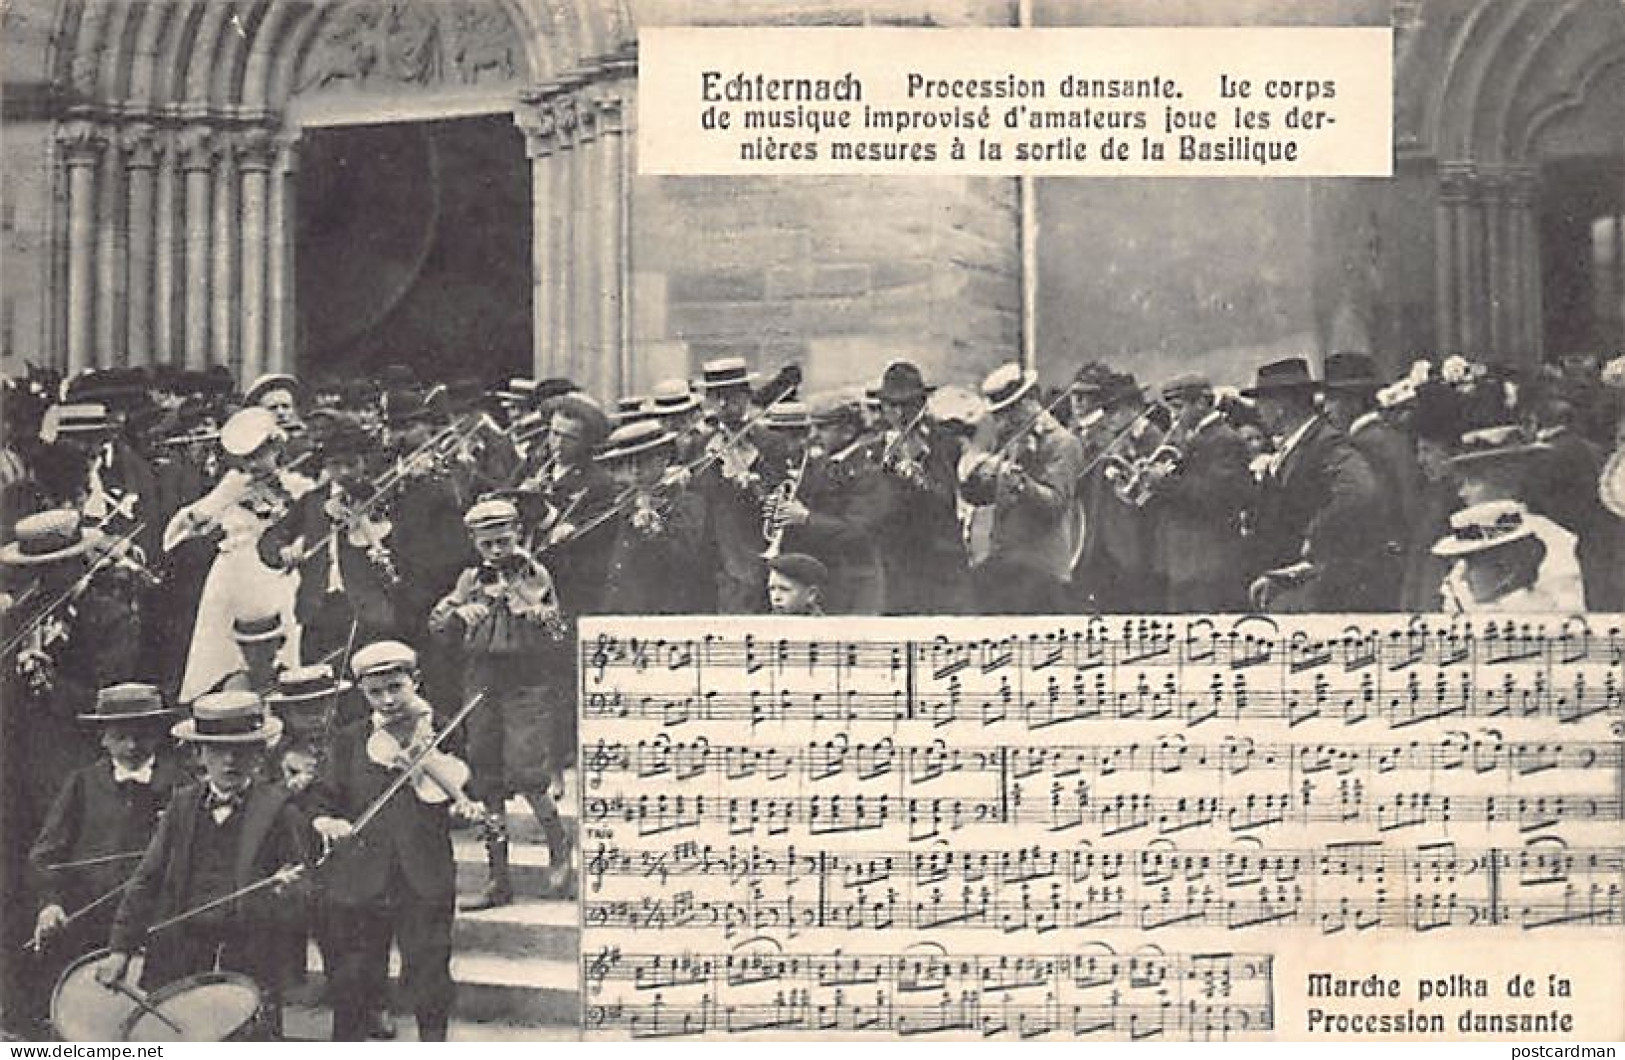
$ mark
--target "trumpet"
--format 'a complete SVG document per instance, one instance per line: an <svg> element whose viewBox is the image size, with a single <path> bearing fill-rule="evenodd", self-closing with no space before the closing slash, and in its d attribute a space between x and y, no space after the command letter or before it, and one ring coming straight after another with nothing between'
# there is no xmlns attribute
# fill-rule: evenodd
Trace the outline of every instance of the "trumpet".
<svg viewBox="0 0 1625 1060"><path fill-rule="evenodd" d="M1141 459L1133 454L1133 448L1141 442L1146 431L1161 422L1160 430L1166 431L1172 417L1166 405L1156 404L1147 407L1126 426L1118 432L1100 453L1085 467L1081 477L1086 477L1098 467L1109 484L1122 496L1126 485L1136 477Z"/></svg>
<svg viewBox="0 0 1625 1060"><path fill-rule="evenodd" d="M787 525L782 514L785 506L796 499L807 468L811 450L811 446L804 446L801 458L796 470L767 495L762 504L762 535L768 546L762 554L764 559L772 559L780 555Z"/></svg>
<svg viewBox="0 0 1625 1060"><path fill-rule="evenodd" d="M1184 449L1200 420L1201 412L1183 415L1170 426L1160 443L1149 454L1123 463L1128 464L1126 474L1120 474L1113 482L1115 493L1126 503L1137 508L1143 508L1154 496L1160 482L1183 468L1185 460Z"/></svg>

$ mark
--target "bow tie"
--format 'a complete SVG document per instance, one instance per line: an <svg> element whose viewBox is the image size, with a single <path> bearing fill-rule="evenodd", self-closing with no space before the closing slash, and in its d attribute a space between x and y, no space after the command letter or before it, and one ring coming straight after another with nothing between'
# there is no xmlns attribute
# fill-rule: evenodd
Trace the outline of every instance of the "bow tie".
<svg viewBox="0 0 1625 1060"><path fill-rule="evenodd" d="M229 793L223 793L210 786L205 803L205 807L217 824L222 823L242 806L247 789Z"/></svg>
<svg viewBox="0 0 1625 1060"><path fill-rule="evenodd" d="M116 762L113 763L113 778L116 785L133 784L145 786L150 785L152 781L154 762L151 758L140 767L132 769L126 767Z"/></svg>

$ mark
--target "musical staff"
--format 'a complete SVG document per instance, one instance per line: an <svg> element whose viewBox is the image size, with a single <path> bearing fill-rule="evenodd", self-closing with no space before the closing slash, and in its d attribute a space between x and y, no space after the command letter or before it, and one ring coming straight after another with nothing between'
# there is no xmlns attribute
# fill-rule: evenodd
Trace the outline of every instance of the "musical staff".
<svg viewBox="0 0 1625 1060"><path fill-rule="evenodd" d="M1281 940L1512 932L1542 938L1625 928L1625 636L1617 625L1576 618L1473 622L1432 617L1254 618L719 620L704 630L658 618L596 620L581 633L584 910L589 1035L637 1037L803 1033L1039 1037L1263 1038L1274 1025L1270 969ZM1074 980L1085 952L1105 938L1122 954L1186 949L1180 969L1234 958L1232 992L1208 997L1174 972L1152 992L1130 972ZM862 955L830 955L859 938Z"/></svg>
<svg viewBox="0 0 1625 1060"><path fill-rule="evenodd" d="M793 955L759 944L724 953L624 953L616 946L583 955L588 1030L622 1030L634 1038L689 1037L710 1033L749 1034L771 1031L979 1035L985 1037L1043 1038L1056 1036L1140 1039L1163 1037L1212 1041L1272 1029L1271 958L1262 954L1062 953L1035 955L948 954L921 949L908 953ZM608 987L628 991L601 1004Z"/></svg>

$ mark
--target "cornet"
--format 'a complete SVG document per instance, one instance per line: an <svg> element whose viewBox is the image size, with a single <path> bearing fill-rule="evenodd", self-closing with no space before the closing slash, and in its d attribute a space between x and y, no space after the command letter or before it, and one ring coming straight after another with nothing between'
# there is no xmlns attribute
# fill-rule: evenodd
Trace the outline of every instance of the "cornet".
<svg viewBox="0 0 1625 1060"><path fill-rule="evenodd" d="M766 559L776 558L781 552L783 539L787 526L783 516L785 506L796 499L807 468L811 447L804 445L801 459L796 470L767 495L762 504L762 534L768 545L762 556Z"/></svg>

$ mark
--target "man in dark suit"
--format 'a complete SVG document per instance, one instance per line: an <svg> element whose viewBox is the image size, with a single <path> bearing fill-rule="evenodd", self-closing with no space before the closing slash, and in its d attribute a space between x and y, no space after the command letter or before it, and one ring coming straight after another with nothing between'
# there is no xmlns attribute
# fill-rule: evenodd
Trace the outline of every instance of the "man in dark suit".
<svg viewBox="0 0 1625 1060"><path fill-rule="evenodd" d="M1318 388L1303 358L1290 358L1260 367L1256 386L1242 393L1255 399L1267 428L1281 441L1261 481L1253 552L1255 577L1248 595L1260 609L1279 611L1365 612L1378 609L1384 589L1371 582L1388 568L1386 548L1389 519L1377 477L1364 457L1317 410L1313 398Z"/></svg>
<svg viewBox="0 0 1625 1060"><path fill-rule="evenodd" d="M717 610L716 544L708 511L708 499L696 481L667 481L676 443L675 435L656 420L640 420L618 428L610 435L598 459L604 463L628 498L613 521L615 538L609 550L601 611L608 614L707 614Z"/></svg>
<svg viewBox="0 0 1625 1060"><path fill-rule="evenodd" d="M394 632L395 617L393 597L398 578L389 540L394 528L376 507L364 511L360 506L369 499L367 461L372 445L360 425L342 420L328 432L322 444L325 484L294 500L283 517L263 532L257 545L263 562L274 569L297 566L300 576L294 612L301 628L301 654L305 662L320 661L343 649L347 643L366 643Z"/></svg>
<svg viewBox="0 0 1625 1060"><path fill-rule="evenodd" d="M959 446L928 417L927 402L931 389L925 385L918 366L900 359L886 366L877 393L887 428L880 447L882 469L896 484L899 504L881 536L886 575L886 611L890 614L953 614L963 609L967 558L957 515L957 463Z"/></svg>
<svg viewBox="0 0 1625 1060"><path fill-rule="evenodd" d="M515 501L532 536L531 552L546 550L548 567L554 574L559 601L569 617L592 613L598 608L608 551L614 535L602 526L578 535L580 529L594 522L614 500L617 490L608 472L592 456L608 431L608 420L595 401L586 395L571 393L555 399L545 446L548 457L536 476L522 484Z"/></svg>
<svg viewBox="0 0 1625 1060"><path fill-rule="evenodd" d="M132 954L145 945L147 953L141 985L150 990L179 978L218 968L246 973L258 983L266 1000L271 1033L278 1032L283 969L278 957L287 950L278 941L296 929L303 906L282 888L269 887L153 933L153 926L306 863L312 851L309 826L280 784L260 782L259 762L265 748L283 729L254 693L233 691L203 695L193 703L193 716L173 729L174 736L197 747L206 779L176 792L119 904L108 942L112 955L97 974L104 983L124 978Z"/></svg>
<svg viewBox="0 0 1625 1060"><path fill-rule="evenodd" d="M1324 406L1326 419L1345 434L1349 443L1364 457L1377 477L1382 496L1387 500L1383 560L1373 559L1373 584L1368 598L1371 608L1390 612L1401 607L1412 525L1418 519L1421 506L1421 471L1412 439L1381 416L1375 395L1383 385L1371 356L1355 352L1329 354L1324 369Z"/></svg>
<svg viewBox="0 0 1625 1060"><path fill-rule="evenodd" d="M459 792L437 803L420 798L409 783L387 800L360 834L353 827L398 776L394 760L377 749L381 742L408 749L431 732L432 709L418 694L416 654L404 643L385 641L364 646L352 657L352 670L372 715L342 728L333 738L323 773L312 792L316 832L333 848L324 898L323 951L333 956L335 966L329 969L334 1041L365 1041L380 984L386 982L391 938L401 952L402 983L413 1007L420 1041L444 1041L456 990L450 974L451 933L455 896L455 872L450 835L451 812L466 819L478 819L480 809Z"/></svg>
<svg viewBox="0 0 1625 1060"><path fill-rule="evenodd" d="M863 434L862 406L853 398L830 397L814 402L811 412L816 449L809 462L797 496L780 505L780 515L787 524L782 546L785 551L809 554L823 562L830 572L826 609L829 613L880 614L887 610L887 584L880 543L883 531L896 517L901 496L899 482L880 468L880 440Z"/></svg>
<svg viewBox="0 0 1625 1060"><path fill-rule="evenodd" d="M1153 529L1153 568L1162 573L1166 588L1165 607L1171 613L1241 611L1246 603L1241 525L1243 513L1251 505L1254 489L1246 444L1216 409L1212 388L1207 378L1194 374L1175 377L1162 387L1163 400L1176 412L1162 459L1152 460L1146 472L1150 497L1146 506L1147 521Z"/></svg>

